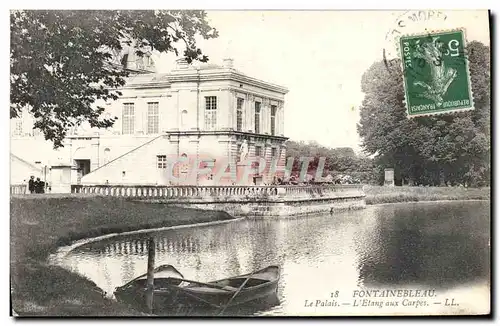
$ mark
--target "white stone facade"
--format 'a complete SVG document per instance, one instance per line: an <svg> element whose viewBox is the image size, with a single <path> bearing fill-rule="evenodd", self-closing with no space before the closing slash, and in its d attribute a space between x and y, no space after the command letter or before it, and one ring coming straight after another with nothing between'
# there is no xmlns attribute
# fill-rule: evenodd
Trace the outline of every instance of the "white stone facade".
<svg viewBox="0 0 500 326"><path fill-rule="evenodd" d="M178 67L167 74L143 73L133 75L121 91L122 95L117 101L102 104L105 108L105 116L118 118L113 127L106 130L94 129L83 126L70 132L65 142L65 146L57 151L52 149L52 144L33 132L33 122L27 113L20 119L11 119L11 152L25 161L45 166L70 163L73 167L71 177L73 184L173 184L162 163L163 157L174 158L185 154L190 160L215 160L216 168L221 168L218 164L222 162L236 163L241 143L245 140L249 143L249 157L255 156L257 150L270 163L272 153L280 158L279 167L284 166L286 153L284 145L284 99L287 89L245 75L232 68L232 60L225 60L224 66L208 65L191 66L178 59ZM273 177L266 171L262 176L263 183L270 183ZM210 183L211 177L196 179L196 184ZM175 173L185 173L180 166ZM260 114L255 112L260 106ZM231 183L229 179L222 184ZM275 113L271 119L271 112Z"/></svg>

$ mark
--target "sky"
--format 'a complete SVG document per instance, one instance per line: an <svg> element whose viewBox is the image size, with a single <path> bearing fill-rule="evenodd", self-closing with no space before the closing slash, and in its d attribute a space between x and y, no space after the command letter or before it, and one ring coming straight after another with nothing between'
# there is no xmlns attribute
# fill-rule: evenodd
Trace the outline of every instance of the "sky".
<svg viewBox="0 0 500 326"><path fill-rule="evenodd" d="M401 34L425 32L426 28L430 30L464 27L466 31L467 40L478 40L489 45L488 11L398 11L394 12L386 11L207 11L210 24L220 32L217 39L199 41L199 46L210 59L210 63L221 64L224 57L234 58L234 67L247 75L287 87L289 91L285 98L285 135L293 140L314 140L328 147L351 147L360 152L360 140L355 126L359 119L359 107L363 99L360 82L362 74L376 61L382 60L384 47L388 57L397 55L394 38L386 35L399 35L390 31L397 29ZM176 57L172 54L159 56L156 61L158 70L167 72L173 68Z"/></svg>

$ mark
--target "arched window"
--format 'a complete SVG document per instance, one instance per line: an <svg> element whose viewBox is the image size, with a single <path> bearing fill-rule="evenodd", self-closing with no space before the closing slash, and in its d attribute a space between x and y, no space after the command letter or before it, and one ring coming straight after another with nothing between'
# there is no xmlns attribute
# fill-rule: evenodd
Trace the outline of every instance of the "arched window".
<svg viewBox="0 0 500 326"><path fill-rule="evenodd" d="M110 158L110 150L109 148L105 148L104 151L104 164L107 164L109 162Z"/></svg>
<svg viewBox="0 0 500 326"><path fill-rule="evenodd" d="M187 128L187 122L188 116L187 118L188 112L187 110L183 110L181 113L181 129L184 130Z"/></svg>

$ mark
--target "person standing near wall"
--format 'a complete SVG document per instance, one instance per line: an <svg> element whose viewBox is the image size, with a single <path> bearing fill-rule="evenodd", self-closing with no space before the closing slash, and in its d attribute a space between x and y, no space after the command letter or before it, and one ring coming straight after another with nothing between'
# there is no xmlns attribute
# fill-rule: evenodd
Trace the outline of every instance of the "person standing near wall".
<svg viewBox="0 0 500 326"><path fill-rule="evenodd" d="M35 182L35 192L38 193L44 193L45 183L45 182L40 180L40 178L37 178Z"/></svg>
<svg viewBox="0 0 500 326"><path fill-rule="evenodd" d="M28 184L28 189L31 194L33 194L35 192L35 188L36 182L34 178L34 176L30 176L30 178Z"/></svg>

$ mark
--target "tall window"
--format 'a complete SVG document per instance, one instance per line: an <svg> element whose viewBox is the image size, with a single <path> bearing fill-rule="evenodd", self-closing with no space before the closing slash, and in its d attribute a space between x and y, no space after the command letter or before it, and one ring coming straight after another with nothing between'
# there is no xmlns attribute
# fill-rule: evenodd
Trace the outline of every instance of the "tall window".
<svg viewBox="0 0 500 326"><path fill-rule="evenodd" d="M255 133L260 133L260 119L261 103L259 102L255 102Z"/></svg>
<svg viewBox="0 0 500 326"><path fill-rule="evenodd" d="M159 103L157 102L147 102L148 106L147 127L147 133L150 134L157 134L159 131Z"/></svg>
<svg viewBox="0 0 500 326"><path fill-rule="evenodd" d="M134 122L135 118L134 109L134 103L124 103L123 105L122 120L122 134L133 134L134 132Z"/></svg>
<svg viewBox="0 0 500 326"><path fill-rule="evenodd" d="M215 96L209 96L205 97L205 130L214 130L216 129L217 119L217 97Z"/></svg>
<svg viewBox="0 0 500 326"><path fill-rule="evenodd" d="M273 147L271 149L271 157L274 158L276 157L277 152L277 148Z"/></svg>
<svg viewBox="0 0 500 326"><path fill-rule="evenodd" d="M260 146L255 146L255 158L260 158L262 155L262 147ZM260 160L256 160L253 164L253 166L257 172L259 170L260 162Z"/></svg>
<svg viewBox="0 0 500 326"><path fill-rule="evenodd" d="M167 167L167 162L166 155L157 155L157 167L160 169L166 169Z"/></svg>
<svg viewBox="0 0 500 326"><path fill-rule="evenodd" d="M242 131L243 117L243 109L244 99L242 98L237 98L237 131Z"/></svg>
<svg viewBox="0 0 500 326"><path fill-rule="evenodd" d="M275 135L276 129L276 113L277 107L276 105L272 105L271 108L271 135Z"/></svg>
<svg viewBox="0 0 500 326"><path fill-rule="evenodd" d="M14 135L18 136L22 136L23 128L23 124L22 117L18 118L16 118L15 121L14 131Z"/></svg>
<svg viewBox="0 0 500 326"><path fill-rule="evenodd" d="M256 146L255 149L255 157L260 157L262 154L262 147L260 146Z"/></svg>

